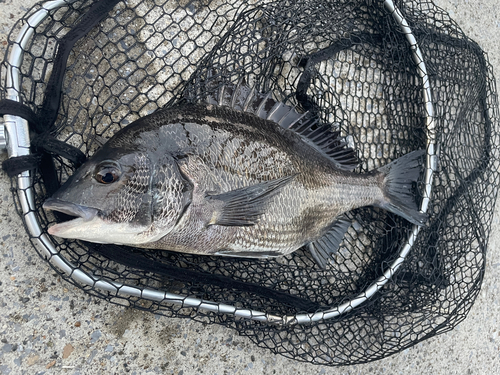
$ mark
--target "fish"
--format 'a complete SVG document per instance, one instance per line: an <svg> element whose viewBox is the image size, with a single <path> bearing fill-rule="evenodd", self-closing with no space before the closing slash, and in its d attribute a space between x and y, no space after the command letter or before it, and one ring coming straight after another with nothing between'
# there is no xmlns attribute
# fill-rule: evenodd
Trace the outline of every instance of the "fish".
<svg viewBox="0 0 500 375"><path fill-rule="evenodd" d="M345 213L360 207L372 206L381 208L400 216L416 226L425 225L427 215L419 210L414 191L414 184L422 173L424 150L413 151L380 168L364 173L354 171L359 162L355 152L333 126L321 122L316 115L285 104L243 83L225 84L199 101L182 103L140 118L116 133L66 181L60 189L43 204L44 209L57 211L73 216L73 220L57 223L48 229L48 234L62 238L205 255L226 256L265 259L289 254L305 246L318 266L324 269L331 262L351 224Z"/></svg>

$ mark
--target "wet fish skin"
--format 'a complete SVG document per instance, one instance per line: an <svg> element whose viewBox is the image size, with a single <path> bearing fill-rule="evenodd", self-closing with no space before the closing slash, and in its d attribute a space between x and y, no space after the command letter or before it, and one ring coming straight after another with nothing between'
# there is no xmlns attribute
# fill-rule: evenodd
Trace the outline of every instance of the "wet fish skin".
<svg viewBox="0 0 500 375"><path fill-rule="evenodd" d="M415 202L408 202L409 193L391 201L387 180L408 163L411 173L398 188L409 189L418 174L416 160L422 157L421 152L394 168L361 174L343 170L302 136L277 124L246 112L210 104L190 104L163 110L138 120L116 134L78 170L44 207L58 209L54 203L69 202L77 208L74 214L80 217L86 208L99 212L90 219L81 218L51 227L48 233L65 238L76 238L95 242L114 243L157 249L165 249L189 253L260 257L285 255L322 238L339 223L343 213L359 207L373 205L391 210L421 226L426 216L418 212ZM120 176L116 182L105 184L96 181L96 172L103 168L117 168ZM348 229L343 224L341 232Z"/></svg>

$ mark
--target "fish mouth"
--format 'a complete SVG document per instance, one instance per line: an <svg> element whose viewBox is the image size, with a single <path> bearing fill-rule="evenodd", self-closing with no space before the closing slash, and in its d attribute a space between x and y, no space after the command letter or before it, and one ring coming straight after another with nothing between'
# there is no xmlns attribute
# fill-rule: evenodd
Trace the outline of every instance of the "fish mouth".
<svg viewBox="0 0 500 375"><path fill-rule="evenodd" d="M47 210L57 211L74 217L72 220L61 222L51 226L48 230L49 235L67 239L73 239L97 243L137 245L143 244L151 241L151 238L141 235L150 229L149 227L139 226L135 226L127 222L116 222L104 220L101 216L102 211L96 208L84 206L56 198L50 198L43 204L43 208Z"/></svg>
<svg viewBox="0 0 500 375"><path fill-rule="evenodd" d="M73 203L54 198L50 198L43 204L43 208L48 210L57 211L68 215L78 217L76 218L81 218L85 221L90 221L95 217L99 210L95 209L95 208L83 206Z"/></svg>
<svg viewBox="0 0 500 375"><path fill-rule="evenodd" d="M79 225L84 222L90 222L98 215L99 210L95 208L83 206L55 198L49 198L43 205L43 209L56 211L75 217L74 219L53 225L48 229L48 233L52 235L56 235L60 236L61 234L69 229Z"/></svg>

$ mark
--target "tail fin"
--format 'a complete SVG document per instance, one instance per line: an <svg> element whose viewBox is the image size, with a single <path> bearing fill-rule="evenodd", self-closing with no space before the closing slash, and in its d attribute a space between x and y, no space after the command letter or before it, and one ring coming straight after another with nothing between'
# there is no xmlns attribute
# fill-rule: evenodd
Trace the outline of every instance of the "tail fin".
<svg viewBox="0 0 500 375"><path fill-rule="evenodd" d="M422 169L422 158L425 154L425 150L416 150L401 157L387 165L377 170L384 175L382 190L384 191L385 200L379 203L378 206L389 211L401 216L412 223L420 226L425 224L427 218L426 214L419 212L412 189L412 182L416 182Z"/></svg>

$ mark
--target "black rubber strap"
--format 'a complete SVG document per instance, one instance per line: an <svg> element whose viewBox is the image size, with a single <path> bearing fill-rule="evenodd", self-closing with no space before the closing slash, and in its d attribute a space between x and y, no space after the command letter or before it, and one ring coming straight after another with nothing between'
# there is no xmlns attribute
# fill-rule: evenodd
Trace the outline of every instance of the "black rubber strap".
<svg viewBox="0 0 500 375"><path fill-rule="evenodd" d="M27 155L25 156L21 156L9 158L2 162L2 169L6 172L9 177L14 177L23 172L28 170L32 170L37 168L40 162L41 158L39 155Z"/></svg>
<svg viewBox="0 0 500 375"><path fill-rule="evenodd" d="M32 146L37 149L41 149L52 154L60 156L72 162L75 168L77 168L86 160L86 156L82 151L75 147L62 141L58 140L53 137L49 136L37 136L32 142Z"/></svg>
<svg viewBox="0 0 500 375"><path fill-rule="evenodd" d="M75 147L51 137L45 136L39 136L34 138L32 145L36 151L33 154L24 156L12 157L2 162L2 169L7 173L9 177L13 177L27 170L40 169L46 185L47 191L55 192L59 186L57 183L58 179L53 162L47 162L46 157L51 154L56 154L72 162L76 169L86 160L85 154ZM58 187L49 189L48 183L52 188L55 182ZM43 161L47 165L43 166L39 163ZM54 170L50 171L52 167Z"/></svg>
<svg viewBox="0 0 500 375"><path fill-rule="evenodd" d="M36 132L40 133L42 129L38 129L40 122L35 112L29 107L19 102L7 99L2 99L4 100L0 100L0 115L11 115L18 116L28 121L31 129Z"/></svg>
<svg viewBox="0 0 500 375"><path fill-rule="evenodd" d="M69 160L77 167L85 161L86 157L84 153L77 148L73 146L49 136L41 136L33 136L32 146L39 149L42 149L53 154L59 155ZM38 134L40 134L43 129L40 127L40 123L36 114L27 106L21 103L11 100L5 99L0 101L0 115L11 115L20 117L28 121L31 130ZM17 170L26 166L25 159L12 158L8 165L10 165L9 170ZM20 163L18 168L14 168L11 166L15 163ZM30 163L30 169L33 169ZM20 160L17 162L14 160Z"/></svg>

